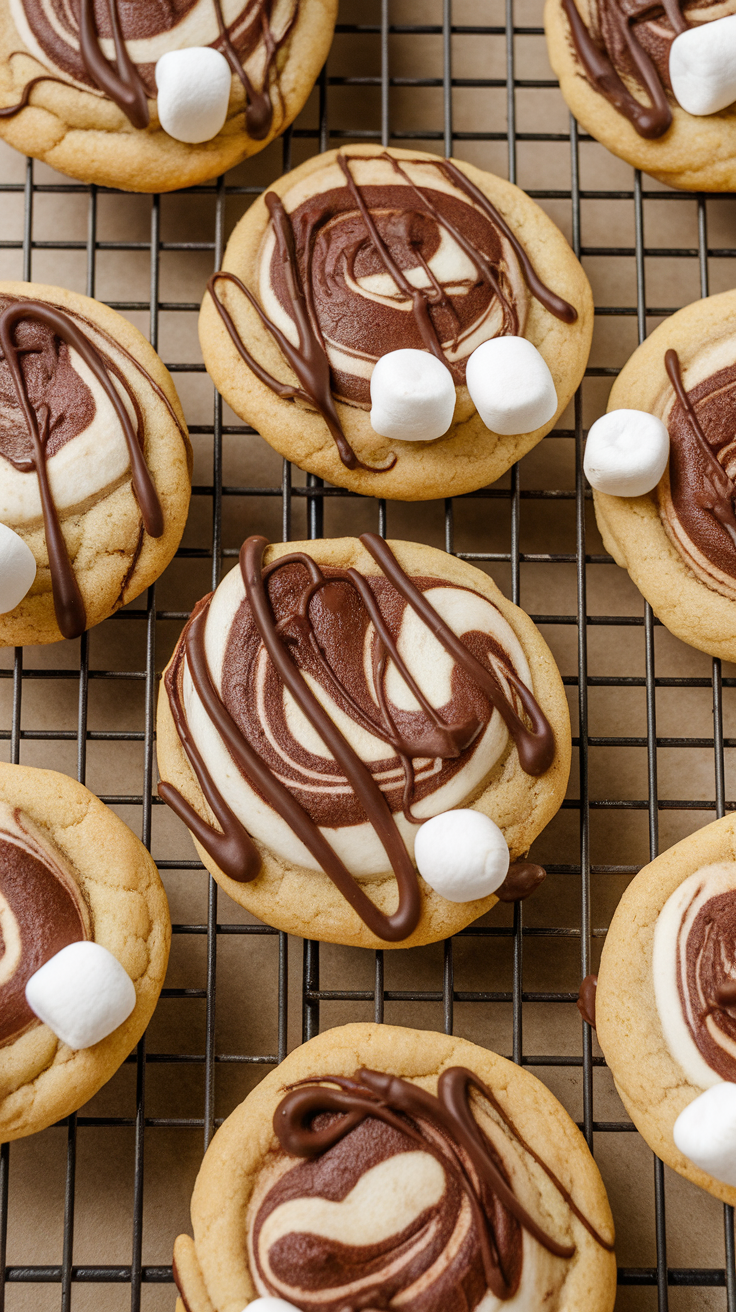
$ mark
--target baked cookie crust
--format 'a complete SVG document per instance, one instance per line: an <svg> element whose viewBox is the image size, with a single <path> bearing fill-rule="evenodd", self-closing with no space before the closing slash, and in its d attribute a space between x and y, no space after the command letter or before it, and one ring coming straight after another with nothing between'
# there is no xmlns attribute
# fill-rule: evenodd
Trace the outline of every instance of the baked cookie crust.
<svg viewBox="0 0 736 1312"><path fill-rule="evenodd" d="M579 1131L557 1100L534 1076L503 1058L465 1040L436 1033L376 1024L351 1024L321 1034L293 1052L234 1111L215 1136L206 1155L194 1188L191 1211L194 1237L178 1236L174 1252L176 1275L189 1312L234 1312L258 1296L249 1271L245 1239L247 1206L261 1165L279 1146L273 1131L273 1115L287 1087L305 1078L327 1074L352 1076L359 1067L390 1072L435 1094L439 1075L450 1066L462 1065L472 1070L490 1087L523 1136L553 1170L595 1228L608 1239L613 1237L612 1219L603 1183ZM613 1305L616 1283L615 1256L598 1245L581 1223L572 1218L572 1235L577 1251L570 1261L558 1312L609 1312ZM551 1189L543 1195L556 1232L569 1226L570 1214L559 1195ZM185 1304L180 1298L176 1312L185 1312Z"/></svg>
<svg viewBox="0 0 736 1312"><path fill-rule="evenodd" d="M164 192L201 183L214 178L264 148L290 124L304 106L330 48L337 11L337 0L301 0L295 24L277 55L275 64L280 94L273 95L274 112L270 131L258 141L247 134L244 123L245 93L241 82L234 74L228 112L223 129L211 141L188 145L169 136L159 125L155 100L149 100L150 122L146 129L135 129L118 105L99 92L45 82L33 88L30 105L10 117L0 119L0 136L18 150L84 182L141 192ZM18 104L27 82L45 71L26 46L11 15L10 0L0 0L0 107Z"/></svg>
<svg viewBox="0 0 736 1312"><path fill-rule="evenodd" d="M569 711L562 682L551 652L528 616L504 597L489 577L466 563L430 547L392 541L388 544L402 567L411 575L437 577L476 591L493 602L518 637L531 669L534 693L554 732L557 752L547 772L535 778L523 772L516 749L509 745L476 795L461 804L489 815L502 828L513 860L527 853L531 843L561 806L569 775L571 754ZM496 895L468 903L450 903L419 879L423 912L415 932L399 943L388 942L373 935L325 873L287 863L259 843L262 869L253 881L244 884L227 877L196 839L192 839L205 866L232 899L271 926L307 938L373 948L409 947L444 939L480 917L497 902ZM157 744L159 771L210 824L215 822L183 748L173 720L167 693L162 681L158 701ZM353 566L366 576L382 573L360 541L348 538L273 545L266 550L265 564L293 551L306 550L321 565ZM358 881L377 906L388 915L397 902L397 882L392 872L383 878Z"/></svg>
<svg viewBox="0 0 736 1312"><path fill-rule="evenodd" d="M602 953L595 1004L597 1035L618 1091L631 1118L650 1147L671 1168L731 1206L736 1203L736 1187L725 1185L699 1169L675 1147L672 1130L677 1117L703 1090L689 1082L684 1071L672 1055L665 1040L655 1000L652 959L655 924L665 902L687 877L711 863L736 861L736 817L729 814L682 840L639 872L625 892L614 914Z"/></svg>
<svg viewBox="0 0 736 1312"><path fill-rule="evenodd" d="M135 986L137 1001L133 1012L113 1033L89 1049L74 1051L59 1041L46 1024L35 1025L13 1042L0 1048L0 1143L37 1132L78 1109L106 1083L136 1045L153 1014L165 976L171 935L168 903L154 860L128 827L84 786L58 772L0 763L0 800L21 811L65 858L89 909L94 941L108 949L128 972Z"/></svg>
<svg viewBox="0 0 736 1312"><path fill-rule="evenodd" d="M670 541L661 520L655 492L636 498L616 497L593 490L596 516L605 548L628 573L657 616L674 635L698 649L727 660L736 660L736 603L699 580ZM678 352L687 389L687 365L707 347L720 350L733 340L733 358L736 358L736 292L730 291L700 300L670 316L637 348L614 383L606 409L631 408L654 413L670 385L663 361L669 347Z"/></svg>
<svg viewBox="0 0 736 1312"><path fill-rule="evenodd" d="M303 469L362 494L406 500L420 500L457 495L495 481L554 427L583 376L592 339L593 303L588 280L559 229L522 190L461 160L451 161L492 202L523 245L541 281L576 308L579 316L574 324L563 323L531 296L524 334L541 352L552 374L560 403L553 419L535 432L505 437L494 434L482 422L464 385L456 388L457 400L453 424L445 436L426 443L390 440L379 436L371 427L368 410L338 401L335 406L347 441L359 459L370 466L385 464L392 453L399 456L394 467L384 472L346 467L320 413L278 396L252 372L240 356L208 292L204 297L200 319L200 339L206 367L224 398L240 417L251 423L278 452ZM242 339L259 363L278 380L296 384L295 376L257 314L240 291L222 280L216 288ZM221 269L233 273L257 295L259 257L270 216L263 197L259 197L236 227L228 243ZM282 198L334 163L340 151L334 150L313 158L275 182L270 189ZM437 155L363 144L350 147L350 159L374 159L387 154L397 161L437 161Z"/></svg>
<svg viewBox="0 0 736 1312"><path fill-rule="evenodd" d="M663 137L652 140L640 136L628 119L591 85L577 57L561 0L545 0L544 21L550 63L558 79L564 99L581 126L615 155L669 186L686 190L717 192L733 190L736 186L736 105L714 114L700 117L689 114L669 95L668 99L673 121ZM574 0L585 25L590 27L590 6L587 0ZM644 94L634 81L627 83L635 99L645 100Z"/></svg>
<svg viewBox="0 0 736 1312"><path fill-rule="evenodd" d="M72 321L84 329L84 321L100 332L99 345L124 375L139 405L145 433L144 455L163 513L163 535L154 539L144 530L141 511L133 491L130 471L108 491L58 514L70 561L84 601L87 629L94 626L139 595L158 578L176 553L185 527L191 491L192 452L183 413L171 376L148 341L123 317L96 300L56 287L35 283L5 282L0 283L0 296L38 300L79 317ZM62 639L55 612L48 549L42 517L22 524L7 522L26 542L37 561L37 576L28 594L14 610L0 616L0 646L56 642Z"/></svg>

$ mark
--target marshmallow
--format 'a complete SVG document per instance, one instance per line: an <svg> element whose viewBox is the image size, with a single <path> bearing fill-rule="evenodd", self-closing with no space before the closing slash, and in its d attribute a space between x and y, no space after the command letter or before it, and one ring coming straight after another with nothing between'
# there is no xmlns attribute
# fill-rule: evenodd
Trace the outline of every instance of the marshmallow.
<svg viewBox="0 0 736 1312"><path fill-rule="evenodd" d="M673 1128L673 1138L678 1149L696 1166L717 1180L727 1185L736 1186L736 1083L721 1082L696 1097L678 1117Z"/></svg>
<svg viewBox="0 0 736 1312"><path fill-rule="evenodd" d="M202 143L210 140L220 132L226 120L231 88L232 71L225 56L211 47L191 47L183 49L168 51L158 59L155 69L156 82L158 93L157 108L161 127L174 139L189 144Z"/></svg>
<svg viewBox="0 0 736 1312"><path fill-rule="evenodd" d="M415 441L431 441L446 433L452 421L456 397L454 382L449 369L433 355L416 349L401 349L387 353L376 362L370 381L371 407L370 420L375 432L392 440Z"/></svg>
<svg viewBox="0 0 736 1312"><path fill-rule="evenodd" d="M533 432L553 419L557 411L558 401L553 379L545 360L534 345L522 336L499 336L483 342L469 357L466 368L466 382L472 400L484 424L492 431L500 435L515 435Z"/></svg>
<svg viewBox="0 0 736 1312"><path fill-rule="evenodd" d="M26 1000L33 1011L54 1033L61 1042L76 1050L88 1048L110 1035L131 1014L136 1004L136 992L134 984L121 964L106 948L94 942L80 941L68 945L52 957L28 979L26 986Z"/></svg>
<svg viewBox="0 0 736 1312"><path fill-rule="evenodd" d="M610 495L631 497L643 495L656 487L666 468L669 454L669 436L665 424L658 418L646 412L630 409L617 409L609 412L597 420L589 429L584 458L584 472L593 488Z"/></svg>
<svg viewBox="0 0 736 1312"><path fill-rule="evenodd" d="M444 812L426 821L416 833L414 856L420 875L432 889L451 902L462 903L485 897L492 893L503 883L509 868L509 850L502 831L490 818L480 812L468 809L459 809Z"/></svg>
<svg viewBox="0 0 736 1312"><path fill-rule="evenodd" d="M36 562L32 552L22 537L5 524L0 523L0 614L5 614L15 609L27 594L36 577Z"/></svg>
<svg viewBox="0 0 736 1312"><path fill-rule="evenodd" d="M271 1296L265 1296L256 1299L247 1305L243 1312L274 1312L298 1312L298 1309L292 1304L280 1298Z"/></svg>
<svg viewBox="0 0 736 1312"><path fill-rule="evenodd" d="M676 36L672 44L669 57L669 71L673 92L680 106L690 114L700 116L713 114L736 102L736 13L712 21L699 23Z"/></svg>

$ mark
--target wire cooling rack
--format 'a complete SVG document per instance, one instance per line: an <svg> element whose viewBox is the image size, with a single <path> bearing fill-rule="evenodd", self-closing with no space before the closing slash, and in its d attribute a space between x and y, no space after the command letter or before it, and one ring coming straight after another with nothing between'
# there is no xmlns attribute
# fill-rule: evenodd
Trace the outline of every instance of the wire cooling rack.
<svg viewBox="0 0 736 1312"><path fill-rule="evenodd" d="M64 769L90 785L136 829L159 861L175 919L172 966L152 1028L106 1091L66 1123L0 1151L0 1309L173 1309L170 1239L181 1229L200 1156L225 1115L295 1042L351 1018L385 1020L463 1033L534 1069L568 1106L601 1164L618 1226L620 1308L736 1308L733 1214L653 1161L617 1101L593 1035L574 1009L578 983L595 965L611 911L632 874L663 846L736 806L726 795L724 720L735 678L668 636L600 547L582 472L583 423L603 410L610 379L652 324L691 299L730 284L734 250L732 201L670 192L613 160L569 119L545 60L538 0L431 0L353 0L342 7L333 54L307 109L281 144L217 182L172 197L133 198L129 233L125 197L65 180L31 161L2 185L7 276L63 282L57 269L143 326L166 359L189 412L197 460L190 527L177 559L149 594L78 642L5 654L0 685L8 759ZM532 615L553 647L570 693L578 767L562 811L533 849L550 871L544 890L523 908L499 909L439 948L367 953L292 941L244 915L205 877L184 831L155 797L155 697L160 672L193 602L218 581L248 531L298 537L358 531L357 524L391 535L426 539L488 570ZM465 157L521 183L565 229L596 290L596 337L585 383L559 429L498 484L457 500L410 508L356 497L279 464L257 436L212 399L191 331L205 280L219 264L231 222L271 178L313 152L350 140L394 142ZM709 221L722 244L708 246Z"/></svg>

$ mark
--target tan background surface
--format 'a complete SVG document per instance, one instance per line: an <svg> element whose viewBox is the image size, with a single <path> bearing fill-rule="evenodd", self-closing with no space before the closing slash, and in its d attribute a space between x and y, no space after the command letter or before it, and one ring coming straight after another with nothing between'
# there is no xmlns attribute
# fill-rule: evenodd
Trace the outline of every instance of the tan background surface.
<svg viewBox="0 0 736 1312"><path fill-rule="evenodd" d="M144 1105L136 1102L137 1064L129 1063L81 1114L76 1139L76 1206L65 1239L76 1269L105 1264L120 1281L72 1284L67 1305L59 1279L65 1240L64 1211L68 1130L58 1127L10 1148L7 1264L17 1273L26 1263L49 1267L50 1283L7 1283L5 1308L14 1312L123 1310L131 1305L137 1104L147 1119L142 1138L142 1289L132 1303L148 1312L172 1312L174 1299L167 1272L174 1236L188 1225L188 1201L203 1149L206 1073L213 1070L215 1115L224 1118L254 1083L278 1047L279 936L236 932L246 919L224 895L219 895L215 994L211 993L215 1063L205 1064L208 886L183 826L160 806L152 807L152 851L163 867L174 923L197 931L175 934L165 996L148 1031ZM196 489L184 548L155 589L156 622L147 623L142 602L90 633L88 685L79 679L80 642L24 651L21 713L20 761L77 772L77 726L88 687L86 783L101 796L132 799L115 808L145 838L147 641L158 672L168 659L185 613L211 583L214 391L201 370L195 313L213 262L218 203L215 188L161 199L88 192L42 166L33 166L31 276L87 291L90 214L97 219L93 294L114 303L147 333L152 273L159 278L158 346L178 386L193 433ZM601 546L588 500L584 548L587 553L588 767L593 959L621 890L650 854L647 766L646 634L643 603L624 572L600 560ZM552 865L547 883L523 911L523 1029L517 1030L518 1051L579 1122L584 1115L583 1028L572 1000L581 976L581 855L587 834L575 749L568 804L534 847L535 857ZM566 678L576 734L578 661L575 474L572 406L560 427L520 464L518 525L520 605L538 617ZM637 342L636 190L633 171L592 141L580 142L580 237L597 304L617 313L599 313L582 408L586 425L604 409L612 371L621 366ZM715 817L712 662L654 627L652 651L656 690L659 843L662 848ZM454 961L454 1030L507 1056L513 1053L513 938L462 936L445 960L442 946L385 954L386 1020L442 1029L445 968ZM736 210L732 199L680 198L644 178L641 213L648 326L700 294L699 221L706 222L711 292L732 286ZM538 198L569 237L572 232L570 120L546 61L539 0L515 0L516 49L516 180ZM502 0L452 0L452 44L454 150L460 157L508 176L505 10ZM389 42L391 140L440 152L444 141L442 0L389 0L391 24L423 24L435 31L392 33ZM648 1286L621 1285L617 1307L627 1312L657 1307L653 1158L637 1134L599 1129L593 1143L617 1220L619 1265L647 1270ZM281 462L257 436L236 432L223 437L223 482L223 544L233 554L248 531L282 536ZM327 113L330 146L381 126L381 34L338 31L329 65ZM723 1271L723 1209L694 1187L665 1171L667 1260L675 1272L691 1266ZM369 952L325 946L320 952L320 988L361 997L321 1001L320 1027L373 1017L376 957ZM493 492L455 502L453 548L459 552L509 555L514 539L508 477ZM0 275L23 277L25 160L6 148L0 156L3 182ZM389 534L445 545L444 505L388 505ZM334 536L379 527L379 504L341 496L325 498L324 532ZM288 943L288 1047L302 1036L302 943ZM260 187L279 174L283 148L277 144L227 177L227 187ZM602 1127L627 1121L606 1070L593 1069L593 1118ZM726 1309L726 1290L672 1286L670 1309ZM341 5L340 23L381 26L379 0L351 0ZM10 760L14 680L0 679L2 751ZM220 201L225 236L248 203L248 195L229 193ZM306 498L293 496L292 537L307 536ZM507 560L484 565L509 593L515 573ZM736 737L734 689L723 692L725 733ZM294 163L319 147L315 134L292 140ZM315 129L319 95L316 91L296 128ZM512 911L499 906L486 920L495 929L512 924ZM732 796L730 747L726 754L726 797ZM370 85L343 85L345 77L375 79ZM13 653L4 652L0 666L12 672ZM421 1001L401 1000L410 990L427 994Z"/></svg>

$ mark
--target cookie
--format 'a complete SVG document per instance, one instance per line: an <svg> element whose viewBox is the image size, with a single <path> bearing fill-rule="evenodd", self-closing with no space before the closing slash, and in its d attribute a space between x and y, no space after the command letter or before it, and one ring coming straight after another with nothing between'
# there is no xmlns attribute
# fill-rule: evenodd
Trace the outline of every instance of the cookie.
<svg viewBox="0 0 736 1312"><path fill-rule="evenodd" d="M728 815L686 838L645 867L626 889L613 918L602 954L595 1008L598 1038L626 1109L647 1143L666 1164L728 1204L736 1204L736 1175L732 1164L730 1184L704 1170L678 1147L675 1138L690 1147L680 1130L698 1113L701 1105L691 1106L708 1089L707 1101L727 1083L726 1095L736 1096L736 1048L734 930L736 919L736 818ZM721 1175L728 1156L724 1148L714 1169ZM717 1113L706 1118L715 1133ZM689 1116L676 1127L686 1108Z"/></svg>
<svg viewBox="0 0 736 1312"><path fill-rule="evenodd" d="M0 960L0 1142L27 1136L74 1112L96 1093L132 1051L150 1020L163 984L170 944L170 921L166 897L153 858L123 822L83 786L67 776L47 770L0 764L0 922L3 950ZM50 1023L41 1023L40 1011Z"/></svg>
<svg viewBox="0 0 736 1312"><path fill-rule="evenodd" d="M319 1035L290 1054L225 1121L208 1149L194 1189L191 1213L195 1239L182 1235L176 1240L174 1274L181 1296L176 1312L228 1312L260 1297L285 1299L284 1307L334 1312L347 1307L403 1307L431 1312L461 1312L506 1302L558 1312L608 1312L613 1306L616 1281L612 1220L603 1183L581 1134L552 1094L533 1076L499 1056L457 1037L385 1025L350 1024Z"/></svg>
<svg viewBox="0 0 736 1312"><path fill-rule="evenodd" d="M305 103L330 48L338 0L175 0L169 5L121 4L119 0L81 0L80 5L59 8L49 0L0 0L0 135L14 147L81 181L143 192L168 191L212 179L262 149L291 123Z"/></svg>
<svg viewBox="0 0 736 1312"><path fill-rule="evenodd" d="M684 11L680 0L674 0L663 12L644 6L626 16L615 0L546 0L544 18L549 58L567 104L583 128L616 155L668 185L688 190L731 191L736 185L736 85L721 95L722 107L710 112L724 81L719 75L718 63L733 64L736 36L729 26L724 33L722 24L729 5L717 10L698 0ZM715 21L720 25L707 35L700 30ZM680 34L675 61L670 52ZM703 35L709 50L702 56ZM673 94L673 83L683 102Z"/></svg>
<svg viewBox="0 0 736 1312"><path fill-rule="evenodd" d="M211 278L200 316L200 340L207 369L227 402L285 457L331 483L369 495L414 501L459 494L494 481L551 429L567 405L585 370L592 333L594 305L586 276L554 223L520 189L467 163L414 151L359 145L315 157L283 177L251 207L232 233L220 273ZM441 423L434 429L421 411L427 388L435 387ZM374 366L396 365L383 379L380 399L375 394ZM471 357L477 364L475 386L465 371Z"/></svg>
<svg viewBox="0 0 736 1312"><path fill-rule="evenodd" d="M669 439L669 461L656 487L640 496L613 496L594 488L596 516L605 547L630 576L662 622L680 639L714 656L736 660L736 522L734 506L736 467L733 439L736 405L736 293L728 292L696 302L671 316L636 350L614 383L608 403L609 412L620 411L629 426L639 420L626 417L626 410L643 411L664 423ZM633 439L620 457L623 470L640 444Z"/></svg>
<svg viewBox="0 0 736 1312"><path fill-rule="evenodd" d="M128 321L95 300L58 288L30 283L0 282L0 611L0 645L47 643L78 636L136 597L158 578L174 555L183 534L191 491L191 449L181 406L169 374L152 347Z"/></svg>
<svg viewBox="0 0 736 1312"><path fill-rule="evenodd" d="M269 546L262 537L247 539L236 567L196 609L164 674L159 700L157 741L161 794L188 826L206 868L235 901L272 926L305 937L367 947L409 946L443 939L478 918L500 898L525 897L541 876L538 867L512 866L561 805L569 773L571 743L567 701L553 657L532 622L477 569L433 548L366 536ZM427 855L411 860L417 834L425 824L436 831ZM503 845L506 865L498 866L498 843Z"/></svg>

